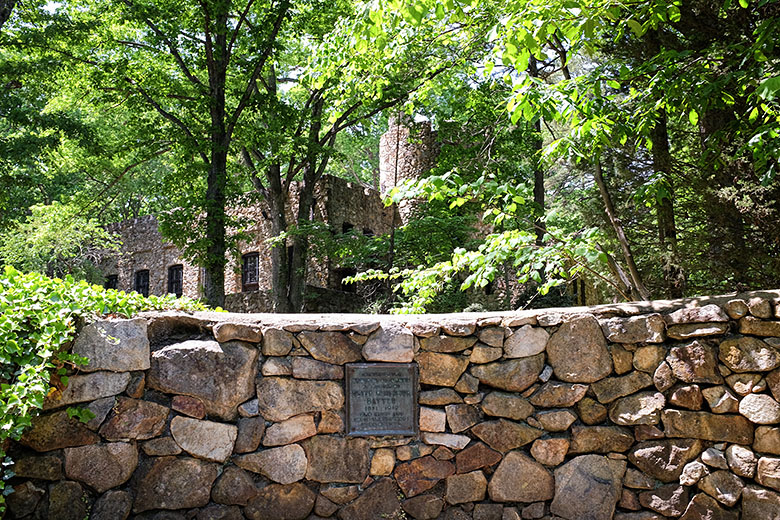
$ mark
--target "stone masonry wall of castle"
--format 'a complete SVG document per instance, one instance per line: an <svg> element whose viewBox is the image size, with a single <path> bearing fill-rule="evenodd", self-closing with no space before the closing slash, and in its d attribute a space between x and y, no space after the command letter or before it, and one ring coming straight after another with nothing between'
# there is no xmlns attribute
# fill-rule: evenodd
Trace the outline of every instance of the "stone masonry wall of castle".
<svg viewBox="0 0 780 520"><path fill-rule="evenodd" d="M112 225L109 229L119 234L123 243L121 253L100 265L107 275L118 275L118 289L129 291L134 289L134 276L137 271L148 270L150 294L161 295L168 291L168 267L179 264L183 265L183 294L195 298L201 297L203 278L201 269L183 260L179 249L163 240L155 217L147 216ZM340 231L346 222L359 230L369 230L375 234L389 233L392 222L392 208L385 207L376 191L364 188L343 179L327 176L316 185L314 217ZM270 247L266 242L272 233L266 205L260 202L229 209L232 215L256 223L247 231L252 239L239 245L240 253L259 252L259 291L242 294L241 262L232 257L226 269L225 292L229 296L227 309L243 311L268 311L270 302L266 294L270 289ZM338 283L328 260L310 258L306 281L311 286L329 289L338 289ZM287 208L287 222L293 222L298 206L294 203ZM291 189L291 200L297 201L297 185Z"/></svg>
<svg viewBox="0 0 780 520"><path fill-rule="evenodd" d="M50 395L32 427L9 451L15 462L7 517L63 520L192 519L487 520L552 519L579 520L778 520L780 511L780 290L721 297L523 312L417 316L325 315L245 315L222 313L151 313L129 320L100 321L82 328L72 350L90 359L62 391ZM415 429L407 434L379 436L351 431L349 409L361 399L379 423L405 410L385 401L412 395ZM370 370L389 369L419 374L416 388L410 375L391 390L355 392L347 381L367 362ZM85 424L68 417L67 407L88 408L95 416Z"/></svg>

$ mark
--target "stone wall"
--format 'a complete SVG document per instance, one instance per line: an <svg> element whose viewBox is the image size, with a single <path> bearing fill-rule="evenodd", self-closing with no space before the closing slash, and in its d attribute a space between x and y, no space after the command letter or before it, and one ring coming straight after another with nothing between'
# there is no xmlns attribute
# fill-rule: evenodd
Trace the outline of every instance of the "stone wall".
<svg viewBox="0 0 780 520"><path fill-rule="evenodd" d="M104 261L100 266L105 275L118 275L118 290L133 291L136 271L149 270L149 294L164 295L168 290L168 267L179 264L183 265L183 295L198 299L202 296L203 270L184 260L179 249L163 240L155 217L147 216L110 225L109 230L119 235L123 245L119 254ZM339 233L346 226L363 232L380 235L390 232L394 209L385 207L378 192L332 176L324 176L315 187L315 205L313 217L316 221L325 222ZM267 240L273 235L267 205L264 201L238 205L228 211L233 217L251 224L247 231L250 238L238 245L241 254L258 252L259 256L259 291L242 292L241 261L235 258L229 260L225 274L225 295L236 295L227 298L226 309L238 312L254 312L269 311L271 301L266 292L270 290L271 254ZM307 269L307 285L317 288L338 290L343 277L329 259L310 258ZM294 222L297 211L298 185L293 185L290 190L293 203L287 207L287 222ZM324 312L333 307L323 300L323 305L310 304L307 311ZM315 296L313 302L322 301ZM340 301L336 296L332 301Z"/></svg>
<svg viewBox="0 0 780 520"><path fill-rule="evenodd" d="M152 313L135 319L97 322L82 330L72 349L91 363L69 379L69 386L48 397L44 412L10 452L15 461L14 493L8 497L9 518L94 519L388 519L515 520L520 519L615 520L778 520L780 514L780 290L722 297L528 312L421 316L303 315L263 315ZM419 369L419 434L409 437L364 437L345 434L345 369L358 362L411 363ZM85 425L67 417L66 406L85 406L96 415Z"/></svg>

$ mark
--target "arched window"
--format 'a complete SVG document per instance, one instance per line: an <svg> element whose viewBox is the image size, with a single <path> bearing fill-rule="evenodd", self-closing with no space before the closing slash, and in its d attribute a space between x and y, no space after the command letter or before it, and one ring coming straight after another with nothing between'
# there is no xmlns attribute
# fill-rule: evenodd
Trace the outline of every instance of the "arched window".
<svg viewBox="0 0 780 520"><path fill-rule="evenodd" d="M147 298L149 295L149 270L140 270L136 271L134 279L134 290Z"/></svg>
<svg viewBox="0 0 780 520"><path fill-rule="evenodd" d="M168 268L168 288L167 293L174 294L178 297L181 297L183 293L183 264L176 264L178 265L173 265Z"/></svg>
<svg viewBox="0 0 780 520"><path fill-rule="evenodd" d="M242 255L242 292L255 291L259 289L259 252L253 252Z"/></svg>

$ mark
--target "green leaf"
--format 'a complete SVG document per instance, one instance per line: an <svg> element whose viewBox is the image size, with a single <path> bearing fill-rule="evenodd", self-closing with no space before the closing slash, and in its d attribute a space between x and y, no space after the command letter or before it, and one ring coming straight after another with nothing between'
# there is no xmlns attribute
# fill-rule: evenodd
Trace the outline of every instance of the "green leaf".
<svg viewBox="0 0 780 520"><path fill-rule="evenodd" d="M637 37L641 37L645 32L643 27L640 23L633 19L625 20L627 24Z"/></svg>
<svg viewBox="0 0 780 520"><path fill-rule="evenodd" d="M739 0L739 3L741 7L747 9L749 6L748 0Z"/></svg>
<svg viewBox="0 0 780 520"><path fill-rule="evenodd" d="M770 101L774 100L778 91L780 91L780 76L774 76L776 77L767 78L761 82L756 90L756 94L763 99Z"/></svg>
<svg viewBox="0 0 780 520"><path fill-rule="evenodd" d="M698 113L694 110L690 110L688 116L689 121L693 126L697 126L699 119Z"/></svg>

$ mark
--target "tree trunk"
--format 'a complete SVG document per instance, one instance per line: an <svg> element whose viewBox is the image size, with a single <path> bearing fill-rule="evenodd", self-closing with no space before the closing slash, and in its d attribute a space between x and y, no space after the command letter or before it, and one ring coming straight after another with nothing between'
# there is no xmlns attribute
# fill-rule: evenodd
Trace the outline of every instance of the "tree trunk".
<svg viewBox="0 0 780 520"><path fill-rule="evenodd" d="M671 174L673 164L669 144L666 112L661 109L657 123L651 131L653 166L655 173L663 178L667 192L662 198L656 198L656 206L658 222L659 241L663 256L663 267L666 289L669 297L678 298L683 296L685 287L685 275L682 269L678 252L677 233L673 200L674 189Z"/></svg>
<svg viewBox="0 0 780 520"><path fill-rule="evenodd" d="M312 103L312 118L309 130L308 147L299 196L297 223L301 225L313 221L314 191L318 175L317 157L318 153L317 149L320 137L323 100L319 98ZM307 236L299 233L294 237L289 277L289 292L290 306L294 312L302 312L304 308L307 272L308 249L309 245Z"/></svg>
<svg viewBox="0 0 780 520"><path fill-rule="evenodd" d="M209 84L211 104L210 108L211 130L210 163L207 179L206 202L206 239L208 244L206 250L204 286L205 298L208 305L215 307L224 305L224 285L226 261L226 198L227 174L227 158L230 142L230 137L226 124L226 106L225 91L227 72L227 25L228 17L226 11L218 17L215 24L216 29L211 56L208 62Z"/></svg>
<svg viewBox="0 0 780 520"><path fill-rule="evenodd" d="M286 242L277 245L270 250L271 264L271 288L272 310L276 313L288 313L293 311L289 297L289 262ZM271 186L266 200L271 214L271 236L275 237L287 230L286 212L286 194L282 191L280 181L277 188L272 181ZM271 168L279 169L278 164ZM278 173L274 177L279 179Z"/></svg>
<svg viewBox="0 0 780 520"><path fill-rule="evenodd" d="M0 30L8 19L9 19L17 1L18 0L0 0Z"/></svg>
<svg viewBox="0 0 780 520"><path fill-rule="evenodd" d="M627 239L623 229L622 224L617 216L609 193L603 178L600 159L595 162L595 171L594 176L602 198L607 216L616 234L619 243L631 277L632 285L631 290L632 298L639 300L650 300L650 295L642 281Z"/></svg>
<svg viewBox="0 0 780 520"><path fill-rule="evenodd" d="M537 215L534 221L534 230L536 237L535 242L537 246L543 245L543 238L546 232L546 226L544 221L545 203L544 173L541 167L541 158L543 143L541 135L541 119L534 122L534 130L532 140L532 147L533 151L532 166L534 178L533 196ZM538 77L538 66L536 58L531 56L528 69L529 74L533 77Z"/></svg>

